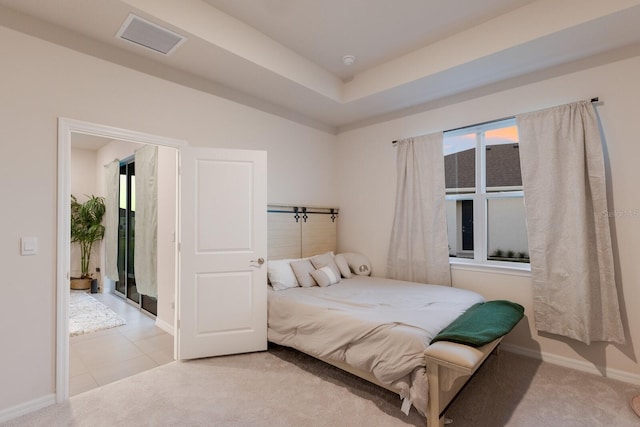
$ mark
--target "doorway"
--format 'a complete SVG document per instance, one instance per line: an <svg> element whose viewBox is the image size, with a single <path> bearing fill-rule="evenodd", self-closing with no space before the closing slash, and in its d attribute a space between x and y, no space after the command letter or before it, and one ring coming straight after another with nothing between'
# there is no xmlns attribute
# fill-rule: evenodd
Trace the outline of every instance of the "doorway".
<svg viewBox="0 0 640 427"><path fill-rule="evenodd" d="M185 141L162 137L154 135L69 119L60 118L58 132L58 204L57 227L58 231L57 244L57 287L56 291L57 310L56 321L57 325L56 334L56 401L61 402L67 399L69 395L69 336L68 319L70 262L69 213L71 160L71 144L72 136L78 136L87 135L132 143L150 144L178 149L187 145ZM163 326L167 328L173 328L173 318ZM175 298L175 289L173 289L173 295L169 303Z"/></svg>

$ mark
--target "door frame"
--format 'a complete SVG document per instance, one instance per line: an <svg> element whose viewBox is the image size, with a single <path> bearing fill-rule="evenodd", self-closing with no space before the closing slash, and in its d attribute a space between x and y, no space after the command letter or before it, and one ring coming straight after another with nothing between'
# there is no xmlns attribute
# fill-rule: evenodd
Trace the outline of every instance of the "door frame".
<svg viewBox="0 0 640 427"><path fill-rule="evenodd" d="M69 333L68 316L69 294L70 260L70 197L71 141L73 133L84 134L128 142L165 146L179 149L188 146L188 141L83 121L68 118L58 117L57 211L57 239L56 255L57 259L56 276L56 370L55 387L56 403L61 403L69 398Z"/></svg>

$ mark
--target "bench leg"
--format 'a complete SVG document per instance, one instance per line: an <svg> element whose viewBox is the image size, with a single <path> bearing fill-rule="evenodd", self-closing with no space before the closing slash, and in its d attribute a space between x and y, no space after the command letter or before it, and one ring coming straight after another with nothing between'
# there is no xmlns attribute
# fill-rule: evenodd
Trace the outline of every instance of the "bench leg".
<svg viewBox="0 0 640 427"><path fill-rule="evenodd" d="M429 390L428 393L429 394L427 406L427 427L444 427L445 423L444 417L440 417L440 398L439 369L439 365L432 363L427 363L426 369L427 373Z"/></svg>

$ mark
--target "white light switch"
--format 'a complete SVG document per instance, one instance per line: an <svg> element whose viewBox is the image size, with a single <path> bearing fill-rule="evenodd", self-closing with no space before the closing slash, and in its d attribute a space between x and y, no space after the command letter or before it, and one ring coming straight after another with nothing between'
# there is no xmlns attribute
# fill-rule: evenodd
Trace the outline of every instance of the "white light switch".
<svg viewBox="0 0 640 427"><path fill-rule="evenodd" d="M38 253L38 241L36 237L21 237L21 255L34 255Z"/></svg>

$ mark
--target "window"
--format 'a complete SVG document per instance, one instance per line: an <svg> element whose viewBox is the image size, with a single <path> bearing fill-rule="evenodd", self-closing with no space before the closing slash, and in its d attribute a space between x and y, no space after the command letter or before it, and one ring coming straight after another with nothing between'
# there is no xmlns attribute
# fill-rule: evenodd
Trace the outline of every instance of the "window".
<svg viewBox="0 0 640 427"><path fill-rule="evenodd" d="M508 119L444 133L446 205L450 257L469 259L476 263L497 265L506 262L529 262L521 173L520 168L518 131L514 119Z"/></svg>

